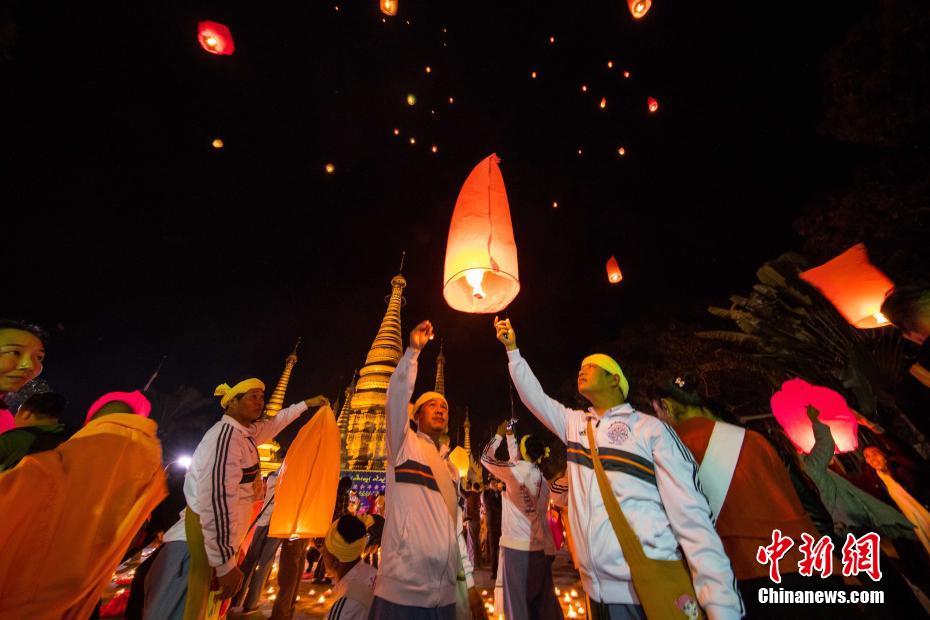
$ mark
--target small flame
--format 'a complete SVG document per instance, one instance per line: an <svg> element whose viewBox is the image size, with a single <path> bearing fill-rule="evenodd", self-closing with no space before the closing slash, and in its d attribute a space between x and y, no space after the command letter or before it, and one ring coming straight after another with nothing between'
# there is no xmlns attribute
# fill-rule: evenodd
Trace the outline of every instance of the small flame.
<svg viewBox="0 0 930 620"><path fill-rule="evenodd" d="M467 282L472 288L472 294L475 299L480 300L485 298L486 294L482 287L485 271L485 269L469 269L465 271L465 278Z"/></svg>
<svg viewBox="0 0 930 620"><path fill-rule="evenodd" d="M882 312L877 312L873 314L873 316L879 325L884 325L889 323L890 321L884 316Z"/></svg>

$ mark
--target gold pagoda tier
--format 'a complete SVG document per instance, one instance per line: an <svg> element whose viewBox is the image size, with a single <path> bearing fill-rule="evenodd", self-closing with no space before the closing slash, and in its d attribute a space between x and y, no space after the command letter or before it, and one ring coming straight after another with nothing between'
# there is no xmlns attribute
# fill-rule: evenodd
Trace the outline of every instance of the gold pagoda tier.
<svg viewBox="0 0 930 620"><path fill-rule="evenodd" d="M285 359L285 367L280 378L265 407L264 416L274 417L283 407L284 399L293 368L298 360L296 353L301 341L299 337L290 355ZM278 456L280 446L277 442L273 441L261 444L257 447L259 454L261 475L265 475L280 468L283 462Z"/></svg>
<svg viewBox="0 0 930 620"><path fill-rule="evenodd" d="M392 289L386 312L362 368L347 410L340 412L340 418L345 417L345 431L342 456L342 469L350 471L384 471L386 467L385 456L385 418L386 392L390 378L402 355L401 318L402 293L407 281L399 274L391 280Z"/></svg>
<svg viewBox="0 0 930 620"><path fill-rule="evenodd" d="M445 396L445 363L446 359L444 353L444 345L441 340L439 353L436 362L436 373L434 391Z"/></svg>

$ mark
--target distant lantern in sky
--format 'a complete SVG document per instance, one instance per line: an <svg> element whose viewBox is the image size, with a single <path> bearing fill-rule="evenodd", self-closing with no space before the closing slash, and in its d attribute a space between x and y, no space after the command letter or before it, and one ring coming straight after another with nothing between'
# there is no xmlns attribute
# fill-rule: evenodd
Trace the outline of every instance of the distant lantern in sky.
<svg viewBox="0 0 930 620"><path fill-rule="evenodd" d="M606 265L608 280L613 284L619 283L623 278L622 274L615 256L611 256Z"/></svg>
<svg viewBox="0 0 930 620"><path fill-rule="evenodd" d="M653 113L657 111L659 107L659 103L656 99L652 97L647 97L647 106L650 113Z"/></svg>
<svg viewBox="0 0 930 620"><path fill-rule="evenodd" d="M554 44L555 42L555 38L554 36L550 36L549 39L550 44Z"/></svg>
<svg viewBox="0 0 930 620"><path fill-rule="evenodd" d="M630 78L631 75L629 71L628 70L624 70L623 73L623 77L627 79Z"/></svg>
<svg viewBox="0 0 930 620"><path fill-rule="evenodd" d="M399 128L395 128L393 129L393 133L395 136L399 136L400 134L400 130Z"/></svg>
<svg viewBox="0 0 930 620"><path fill-rule="evenodd" d="M332 174L335 172L335 168L334 164L328 162L325 166L325 170L327 174Z"/></svg>
<svg viewBox="0 0 930 620"><path fill-rule="evenodd" d="M398 4L398 0L380 0L380 8L382 12L386 15L390 16L394 16L397 14Z"/></svg>
<svg viewBox="0 0 930 620"><path fill-rule="evenodd" d="M438 151L438 146L434 144L434 145L431 146L431 149L432 153L437 153Z"/></svg>
<svg viewBox="0 0 930 620"><path fill-rule="evenodd" d="M887 292L894 286L893 282L882 272L870 263L865 245L859 243L822 265L801 273L801 278L818 289L836 308L849 323L860 329L868 329L881 327L889 323L880 311L881 305Z"/></svg>
<svg viewBox="0 0 930 620"><path fill-rule="evenodd" d="M432 71L430 66L426 66L425 69L425 71L428 75Z"/></svg>
<svg viewBox="0 0 930 620"><path fill-rule="evenodd" d="M460 190L451 220L445 258L443 295L451 308L470 313L495 313L507 308L520 290L517 255L509 206L498 157L492 154L479 163L471 172Z"/></svg>
<svg viewBox="0 0 930 620"><path fill-rule="evenodd" d="M652 0L628 0L628 6L632 16L636 19L640 19L645 16L651 7L652 4Z"/></svg>
<svg viewBox="0 0 930 620"><path fill-rule="evenodd" d="M537 72L535 71L531 71L531 77L532 79L536 79L537 75Z"/></svg>
<svg viewBox="0 0 930 620"><path fill-rule="evenodd" d="M220 149L224 147L224 143L222 139L218 138L215 138L212 142L212 147L216 149Z"/></svg>
<svg viewBox="0 0 930 620"><path fill-rule="evenodd" d="M583 92L587 92L588 88L587 85L583 84L581 87L581 91Z"/></svg>
<svg viewBox="0 0 930 620"><path fill-rule="evenodd" d="M806 454L810 453L815 443L812 424L807 413L807 406L812 406L819 411L819 420L828 426L836 444L834 453L843 453L855 450L858 446L858 439L857 435L858 423L843 397L838 393L828 388L809 384L801 379L797 378L785 382L780 390L772 396L770 404L774 417L796 447Z"/></svg>
<svg viewBox="0 0 930 620"><path fill-rule="evenodd" d="M416 139L415 137L411 137L409 138L409 142L411 145L415 145L416 143Z"/></svg>
<svg viewBox="0 0 930 620"><path fill-rule="evenodd" d="M228 27L221 23L210 21L202 21L198 23L198 41L203 49L209 53L219 55L231 55L235 51L235 47L232 35Z"/></svg>
<svg viewBox="0 0 930 620"><path fill-rule="evenodd" d="M552 208L556 209L557 207L558 209L558 203L557 201L553 201L552 204Z"/></svg>
<svg viewBox="0 0 930 620"><path fill-rule="evenodd" d="M600 109L605 109L607 106L607 101L606 97L602 97L599 104Z"/></svg>
<svg viewBox="0 0 930 620"><path fill-rule="evenodd" d="M417 101L416 97L413 93L409 93L406 97L406 102L409 106L413 106L415 105Z"/></svg>
<svg viewBox="0 0 930 620"><path fill-rule="evenodd" d="M577 153L579 156L583 155L583 149L579 148L577 149Z"/></svg>
<svg viewBox="0 0 930 620"><path fill-rule="evenodd" d="M454 104L454 98L450 96L448 100L449 104Z"/></svg>
<svg viewBox="0 0 930 620"><path fill-rule="evenodd" d="M625 147L620 146L617 150L619 156L625 156L626 152L626 151Z"/></svg>
<svg viewBox="0 0 930 620"><path fill-rule="evenodd" d="M612 69L613 67L613 62L612 60L608 60L607 63L607 67L608 69Z"/></svg>

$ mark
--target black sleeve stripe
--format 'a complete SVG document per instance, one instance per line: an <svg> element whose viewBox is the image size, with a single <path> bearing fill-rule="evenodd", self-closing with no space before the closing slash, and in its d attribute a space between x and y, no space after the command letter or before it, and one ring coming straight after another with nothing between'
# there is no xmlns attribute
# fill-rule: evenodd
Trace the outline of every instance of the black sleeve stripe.
<svg viewBox="0 0 930 620"><path fill-rule="evenodd" d="M213 487L211 490L211 501L217 533L217 543L220 548L222 557L222 525L220 515L220 510L218 502L217 489L219 487L218 480L218 470L221 462L220 451L223 436L226 430L226 426L222 426L218 434L216 442L214 460L214 465L211 482Z"/></svg>
<svg viewBox="0 0 930 620"><path fill-rule="evenodd" d="M346 601L346 597L342 597L334 604L330 611L328 617L327 615L328 620L339 620L341 613Z"/></svg>
<svg viewBox="0 0 930 620"><path fill-rule="evenodd" d="M691 466L692 470L692 479L694 486L701 494L706 496L703 490L698 477L698 471L699 467L693 455L680 439L675 431L668 425L663 423L667 432L668 432L677 446L683 457ZM713 523L713 514L709 510L708 513Z"/></svg>
<svg viewBox="0 0 930 620"><path fill-rule="evenodd" d="M495 439L493 436L485 446L484 450L482 451L481 462L494 466L501 467L514 467L515 463L511 461L501 461L496 459L490 454L488 452Z"/></svg>
<svg viewBox="0 0 930 620"><path fill-rule="evenodd" d="M233 428L228 425L224 425L219 434L216 446L216 456L214 464L212 498L217 528L217 541L220 551L221 560L225 563L234 553L229 544L229 509L225 486L225 472L228 461L229 446Z"/></svg>

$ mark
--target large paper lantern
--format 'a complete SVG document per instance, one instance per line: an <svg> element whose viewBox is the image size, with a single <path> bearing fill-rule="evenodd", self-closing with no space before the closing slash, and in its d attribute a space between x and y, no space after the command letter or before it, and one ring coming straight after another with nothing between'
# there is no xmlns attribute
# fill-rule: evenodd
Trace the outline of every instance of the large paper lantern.
<svg viewBox="0 0 930 620"><path fill-rule="evenodd" d="M269 536L281 538L302 538L321 537L325 535L332 521L340 472L340 434L332 410L327 406L322 406L310 421L304 425L291 445L281 469L275 491L275 506L270 523Z"/></svg>
<svg viewBox="0 0 930 620"><path fill-rule="evenodd" d="M235 51L235 47L232 35L228 27L221 23L210 21L202 21L198 23L198 41L203 49L209 53L219 55L231 55Z"/></svg>
<svg viewBox="0 0 930 620"><path fill-rule="evenodd" d="M453 309L471 313L493 313L505 309L516 296L520 290L517 256L508 201L496 154L492 154L477 165L467 178L458 196L451 221L445 259L443 295Z"/></svg>
<svg viewBox="0 0 930 620"><path fill-rule="evenodd" d="M881 314L880 309L886 293L895 285L886 275L870 263L865 246L861 242L824 264L800 274L801 278L817 288L830 301L849 323L860 329L877 328L888 324L887 319Z"/></svg>
<svg viewBox="0 0 930 620"><path fill-rule="evenodd" d="M857 426L858 422L842 396L829 388L812 385L801 379L793 379L784 383L781 390L775 393L771 399L771 407L775 418L795 446L806 454L810 453L815 443L812 424L807 414L808 404L819 410L819 420L828 426L836 444L835 453L843 453L855 450L858 446Z"/></svg>
<svg viewBox="0 0 930 620"><path fill-rule="evenodd" d="M394 16L397 14L398 4L398 0L380 0L380 8L382 12L386 15L390 16Z"/></svg>
<svg viewBox="0 0 930 620"><path fill-rule="evenodd" d="M606 267L609 282L613 284L619 283L623 278L622 274L615 256L611 256L607 262Z"/></svg>
<svg viewBox="0 0 930 620"><path fill-rule="evenodd" d="M460 477L464 477L468 474L469 466L469 461L470 461L468 452L460 446L458 446L452 450L449 455L449 461L455 466L459 473Z"/></svg>
<svg viewBox="0 0 930 620"><path fill-rule="evenodd" d="M652 0L627 0L629 9L632 15L636 19L642 19L652 6Z"/></svg>

